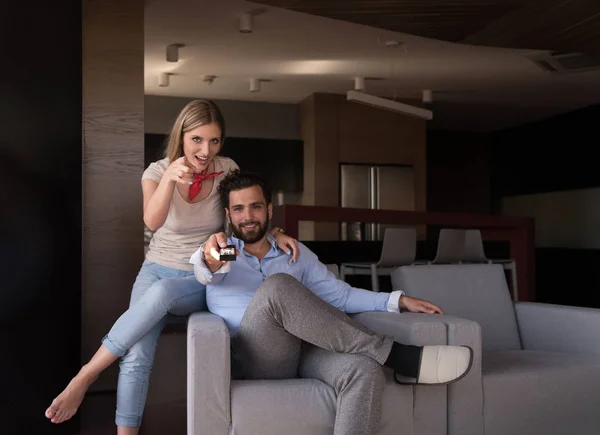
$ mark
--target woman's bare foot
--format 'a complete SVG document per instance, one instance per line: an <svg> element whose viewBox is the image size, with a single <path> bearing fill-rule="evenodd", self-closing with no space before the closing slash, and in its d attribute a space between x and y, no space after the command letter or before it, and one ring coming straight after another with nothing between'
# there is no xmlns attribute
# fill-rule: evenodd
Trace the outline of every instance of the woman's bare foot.
<svg viewBox="0 0 600 435"><path fill-rule="evenodd" d="M82 367L80 371L71 381L61 394L55 398L50 406L45 412L45 416L54 423L61 423L71 418L77 411L82 401L89 386L96 380L100 373L118 358L113 354L103 345L101 345L90 361Z"/></svg>
<svg viewBox="0 0 600 435"><path fill-rule="evenodd" d="M71 418L77 411L84 397L87 390L93 381L80 372L76 377L74 377L62 393L54 399L50 407L46 410L45 415L52 423L61 423Z"/></svg>

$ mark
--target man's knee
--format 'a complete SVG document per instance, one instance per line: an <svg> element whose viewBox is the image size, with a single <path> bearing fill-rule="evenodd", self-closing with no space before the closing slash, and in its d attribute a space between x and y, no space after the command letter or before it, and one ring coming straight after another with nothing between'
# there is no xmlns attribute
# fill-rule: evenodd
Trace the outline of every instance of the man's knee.
<svg viewBox="0 0 600 435"><path fill-rule="evenodd" d="M268 297L279 297L284 295L289 291L298 286L299 282L297 279L290 275L285 273L277 273L267 277L257 292Z"/></svg>
<svg viewBox="0 0 600 435"><path fill-rule="evenodd" d="M276 286L276 287L281 286L288 286L294 283L298 283L297 279L291 275L286 273L276 273L266 278L264 284Z"/></svg>

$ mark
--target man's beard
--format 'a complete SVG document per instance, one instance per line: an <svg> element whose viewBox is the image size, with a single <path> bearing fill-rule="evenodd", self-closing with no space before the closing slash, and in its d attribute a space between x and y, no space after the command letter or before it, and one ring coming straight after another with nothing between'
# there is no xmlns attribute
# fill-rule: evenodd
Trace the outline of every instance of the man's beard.
<svg viewBox="0 0 600 435"><path fill-rule="evenodd" d="M261 225L260 221L249 221L241 223L237 226L230 221L232 228L233 233L235 237L249 244L255 243L262 239L265 235L268 229L270 219L267 217L265 223ZM242 230L245 225L254 225L254 223L258 225L256 229L251 232L246 231Z"/></svg>

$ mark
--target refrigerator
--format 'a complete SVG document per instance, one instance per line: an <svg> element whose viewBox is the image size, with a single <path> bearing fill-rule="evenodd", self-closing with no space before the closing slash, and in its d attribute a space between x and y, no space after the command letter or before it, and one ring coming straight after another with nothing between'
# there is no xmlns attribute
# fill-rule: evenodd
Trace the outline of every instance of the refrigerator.
<svg viewBox="0 0 600 435"><path fill-rule="evenodd" d="M341 207L415 211L414 166L390 165L341 164L340 171L340 197ZM346 241L367 241L382 240L385 228L397 226L392 224L385 224L354 222L341 222L340 227L340 239Z"/></svg>

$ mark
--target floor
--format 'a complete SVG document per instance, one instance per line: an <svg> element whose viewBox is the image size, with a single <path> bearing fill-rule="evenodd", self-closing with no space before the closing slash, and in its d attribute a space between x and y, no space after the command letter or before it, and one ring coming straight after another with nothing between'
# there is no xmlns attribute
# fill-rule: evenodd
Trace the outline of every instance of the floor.
<svg viewBox="0 0 600 435"><path fill-rule="evenodd" d="M116 434L116 429L114 423L114 415L116 404L116 393L92 393L87 395L83 402L80 410L81 414L81 431L79 435L95 435Z"/></svg>
<svg viewBox="0 0 600 435"><path fill-rule="evenodd" d="M186 332L182 325L169 325L163 332L158 345L151 377L140 435L186 435L186 373ZM77 435L116 435L116 429L114 421L116 406L116 392L110 392L104 393L98 392L87 394L81 408L81 432Z"/></svg>

